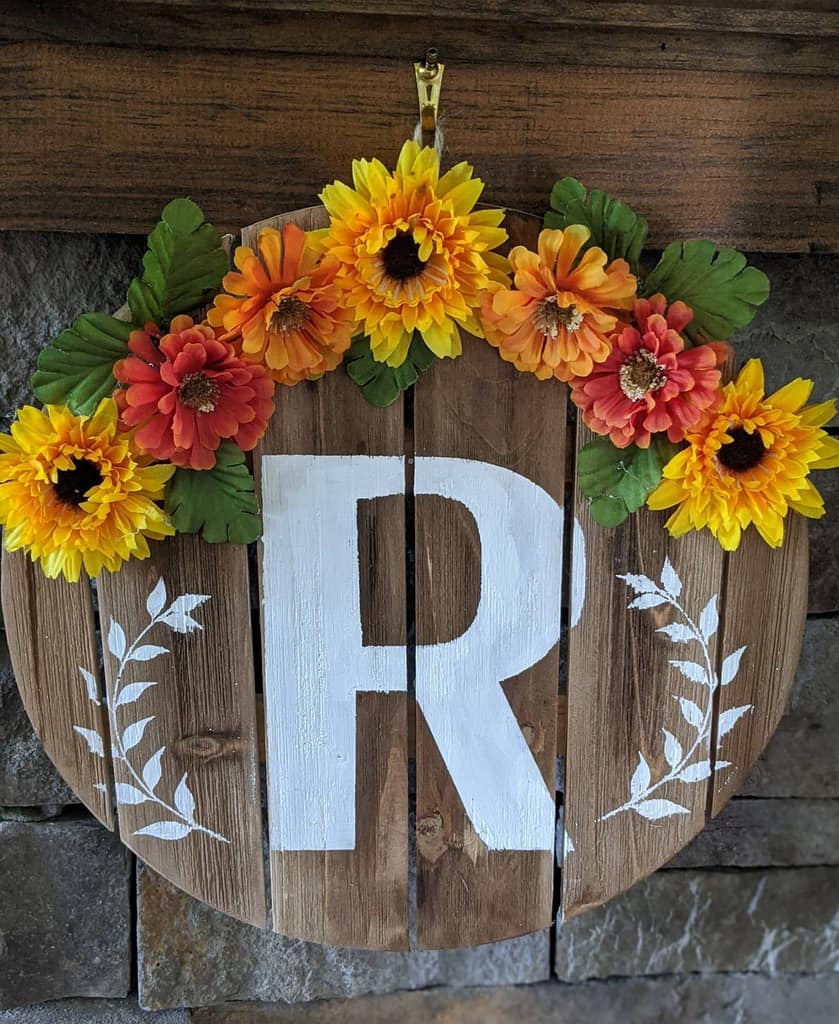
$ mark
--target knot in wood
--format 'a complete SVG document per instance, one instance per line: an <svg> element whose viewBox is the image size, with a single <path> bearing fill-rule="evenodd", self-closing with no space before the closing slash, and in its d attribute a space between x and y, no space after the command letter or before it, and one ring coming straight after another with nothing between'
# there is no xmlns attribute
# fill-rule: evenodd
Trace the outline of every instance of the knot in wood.
<svg viewBox="0 0 839 1024"><path fill-rule="evenodd" d="M214 734L206 733L182 737L173 743L173 752L180 760L208 763L224 757L232 757L238 755L241 751L241 741L239 736L234 734Z"/></svg>

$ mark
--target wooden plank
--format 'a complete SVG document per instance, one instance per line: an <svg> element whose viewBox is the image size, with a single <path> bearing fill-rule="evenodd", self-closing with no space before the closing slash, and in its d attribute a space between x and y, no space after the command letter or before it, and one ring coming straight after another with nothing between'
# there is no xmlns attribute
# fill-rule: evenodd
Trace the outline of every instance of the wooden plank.
<svg viewBox="0 0 839 1024"><path fill-rule="evenodd" d="M520 10L491 10L481 3L474 5L447 5L445 16L424 17L412 4L397 12L390 3L375 13L375 52L377 59L406 60L436 42L450 67L486 62L489 56L542 67L621 67L638 69L771 72L783 75L836 76L839 65L839 21L834 10L743 9L741 5L693 5L689 8L657 4L612 5L584 3L549 4L525 17ZM46 0L35 7L27 0L6 0L0 36L7 41L41 41L168 50L188 37L191 49L294 54L312 58L355 55L371 51L371 15L354 5L322 4L315 9L287 3L244 7L238 3L216 4L217 14L208 18L206 3L151 3L146 0L102 0L93 7L85 0Z"/></svg>
<svg viewBox="0 0 839 1024"><path fill-rule="evenodd" d="M565 28L598 24L613 26L637 26L644 29L663 28L686 30L693 28L728 29L745 33L806 35L819 33L839 35L839 20L833 0L810 0L791 5L788 0L769 0L765 3L738 3L734 0L712 0L691 4L673 4L665 0L604 2L600 0L568 0L561 5L539 0L458 0L446 5L449 16L466 21L492 21L507 22L514 19ZM371 19L388 13L403 17L416 16L417 6L413 0L368 0L360 4L352 0L280 0L170 0L169 6L178 10L212 10L217 21L229 12L255 11L267 21L271 13L324 13L333 16L359 14ZM155 5L146 0L124 0L123 6L133 14ZM61 6L59 0L42 0L42 9L50 11Z"/></svg>
<svg viewBox="0 0 839 1024"><path fill-rule="evenodd" d="M150 560L127 562L117 574L101 574L98 583L112 734L115 744L115 773L120 832L123 842L147 863L181 889L233 917L264 928L266 917L260 795L255 716L255 693L246 548L242 546L208 544L196 536L182 534L154 546Z"/></svg>
<svg viewBox="0 0 839 1024"><path fill-rule="evenodd" d="M403 693L357 693L355 704L355 840L353 849L272 849L271 870L275 929L285 934L332 945L385 949L408 949L408 799L407 762L408 732L406 700ZM371 408L344 372L336 372L315 383L281 390L277 411L256 454L255 468L259 482L268 455L404 455L402 400L384 410ZM406 633L404 498L358 502L358 527L362 632L364 645L397 645L403 651ZM267 640L264 654L269 782L280 767L271 754L282 745L278 696L270 680L277 654ZM290 220L309 230L329 223L323 208L317 207L254 225L243 232L243 242L254 245L260 226L279 226ZM333 736L322 734L319 740L324 763L332 754ZM282 799L312 799L311 794L295 794L282 787ZM272 836L280 808L271 803ZM292 680L276 679L275 686L292 686ZM298 543L293 533L287 538L290 547ZM263 615L267 598L262 577ZM265 552L261 544L261 568Z"/></svg>
<svg viewBox="0 0 839 1024"><path fill-rule="evenodd" d="M493 791L501 804L507 793L499 772L511 774L514 749L495 745L492 727L494 678L475 699L461 690L472 670L456 668L457 647L445 648L442 655L450 670L430 660L440 675L423 678L423 660L429 645L445 643L470 625L479 593L491 604L508 598L487 575L488 555L471 512L460 503L422 498L423 456L478 460L516 472L543 488L562 508L564 483L565 387L515 372L487 343L466 336L461 358L441 361L414 388L414 435L417 460L416 543L417 727L417 936L420 949L477 944L537 930L550 925L552 909L553 856L551 850L490 847L480 837L478 825L466 814L467 795L456 787L452 766L447 769L439 744L446 741L444 729L429 730L427 699L434 699L435 717L449 717L456 726L456 744L471 744L470 724L479 732L477 776L471 783ZM554 645L540 661L504 682L503 692L513 712L553 803L558 691L558 647ZM532 545L544 562L561 554L561 537L548 529L543 537L505 538L510 546ZM512 242L534 246L539 226L535 220L514 214L506 221ZM493 671L495 653L478 644L487 660L474 664L474 674ZM559 620L559 586L557 582L556 615ZM506 512L499 504L498 519Z"/></svg>
<svg viewBox="0 0 839 1024"><path fill-rule="evenodd" d="M23 551L10 553L3 549L0 572L3 615L11 660L21 698L42 746L68 785L90 811L111 831L114 827L111 788L110 746L106 716L102 703L103 689L100 676L90 584L86 577L77 584L48 579Z"/></svg>
<svg viewBox="0 0 839 1024"><path fill-rule="evenodd" d="M734 794L773 735L789 701L802 646L807 612L808 582L808 520L792 512L787 515L785 542L780 549L770 549L753 528L745 531L739 549L727 556L721 627L720 678L725 679L724 658L745 647L739 663L733 661L728 664L739 668L730 683L720 688L714 734L718 741L716 760L730 762L729 766L715 765L711 812L716 816Z"/></svg>
<svg viewBox="0 0 839 1024"><path fill-rule="evenodd" d="M347 176L351 156L379 154L392 160L416 122L416 95L406 59L359 60L358 54L315 58L255 52L245 61L221 60L215 51L167 50L167 97L161 105L158 79L148 74L148 49L23 42L0 48L0 99L6 112L6 143L0 156L0 228L147 231L171 195L191 193L218 227L227 229L281 207L298 208L337 175ZM443 96L443 117L452 160L467 157L489 182L486 198L541 213L553 180L568 173L618 194L650 219L653 248L677 237L702 236L752 249L799 251L839 249L839 106L820 78L763 73L573 68L523 66L514 47L483 64L449 65ZM658 145L644 126L680 125L679 146ZM193 159L212 143L213 161ZM649 169L651 146L655 151L655 175ZM155 132L137 131L153 121Z"/></svg>
<svg viewBox="0 0 839 1024"><path fill-rule="evenodd" d="M569 634L568 735L564 800L566 837L562 882L562 915L567 919L609 900L664 864L703 827L708 799L708 773L694 782L679 780L686 767L709 759L713 716L713 690L685 677L671 661L690 661L703 665L705 674L715 666L718 636L678 644L657 629L674 622L693 629L711 600L722 594L723 551L708 532L688 534L676 542L664 531L665 514L644 512L611 531L600 527L590 517L587 501L577 491L575 511L585 543L585 559L576 550L574 564L585 569L585 587L577 575L571 589L584 592L581 618ZM672 599L644 598L642 580L632 587L618 575L646 576L659 586L667 581L665 558L672 565L682 584L671 581ZM585 444L592 435L581 426L577 446ZM676 809L653 801L667 801L683 810ZM638 596L641 607L627 607ZM666 743L665 729L674 737ZM704 624L710 628L710 610Z"/></svg>

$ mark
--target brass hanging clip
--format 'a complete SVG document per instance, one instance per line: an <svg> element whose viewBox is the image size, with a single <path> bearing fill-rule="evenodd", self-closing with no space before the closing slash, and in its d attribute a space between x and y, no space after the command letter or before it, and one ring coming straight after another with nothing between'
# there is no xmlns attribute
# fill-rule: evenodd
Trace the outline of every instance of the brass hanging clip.
<svg viewBox="0 0 839 1024"><path fill-rule="evenodd" d="M444 65L438 61L439 54L435 48L428 48L424 60L414 63L414 67L418 93L420 117L420 124L423 132L434 133L436 129L439 107L440 92L444 69Z"/></svg>

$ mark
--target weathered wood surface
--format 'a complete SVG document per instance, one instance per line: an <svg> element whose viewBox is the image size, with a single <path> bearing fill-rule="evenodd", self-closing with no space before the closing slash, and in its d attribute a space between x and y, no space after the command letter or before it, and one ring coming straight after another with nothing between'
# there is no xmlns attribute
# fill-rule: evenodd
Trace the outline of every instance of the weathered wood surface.
<svg viewBox="0 0 839 1024"><path fill-rule="evenodd" d="M713 706L709 688L686 678L671 662L680 659L714 667L718 636L708 636L706 657L697 641L677 644L657 629L673 622L687 625L687 617L665 601L648 608L628 608L639 592L617 577L624 574L643 575L661 585L664 562L667 558L683 583L677 601L693 623L698 624L702 610L723 591L723 552L710 533L690 534L675 542L664 530L665 514L644 512L611 531L593 522L586 500L576 493L576 514L585 537L586 571L585 598L579 623L569 632L568 739L564 796L566 841L562 880L562 915L568 919L617 895L665 863L703 827L708 803L708 775L692 783L678 780L674 766L709 760ZM648 792L648 801L667 800L683 810L651 821L628 805L638 790ZM686 721L682 700L689 700L698 708L697 727ZM592 437L584 428L579 430L579 447ZM666 728L680 746L664 742Z"/></svg>
<svg viewBox="0 0 839 1024"><path fill-rule="evenodd" d="M6 114L6 141L0 161L0 228L147 231L171 196L189 192L218 227L229 230L277 209L310 204L324 183L348 174L351 157L377 155L391 161L417 121L416 96L410 64L430 44L439 46L447 63L442 99L443 125L452 159L468 158L488 182L488 195L498 202L541 214L553 180L567 173L617 193L650 219L653 247L679 237L703 236L757 250L839 250L839 106L833 101L839 58L839 15L832 4L782 5L611 3L454 4L442 18L421 14L411 5L296 4L102 3L12 3L5 5L0 34L0 95ZM168 69L165 103L156 77L148 74L149 61ZM678 145L662 142L663 125L678 126ZM194 159L212 147L213 161ZM137 131L153 122L153 134Z"/></svg>
<svg viewBox="0 0 839 1024"><path fill-rule="evenodd" d="M255 689L246 549L241 546L207 544L194 535L180 535L154 546L150 560L126 563L117 574L102 573L98 581L105 664L111 717L120 833L124 843L150 865L183 890L234 917L264 928L266 913L260 795L255 712ZM184 595L209 596L205 602L181 601ZM161 837L158 822L171 822ZM184 621L187 613L201 628ZM162 578L167 592L156 590Z"/></svg>
<svg viewBox="0 0 839 1024"><path fill-rule="evenodd" d="M418 946L425 949L481 943L536 930L551 924L554 856L550 850L488 849L474 828L420 709L417 715L417 807ZM514 370L485 342L464 336L464 354L456 361L442 360L416 385L414 399L414 444L416 457L437 456L479 460L520 473L543 488L559 505L563 506L566 388L555 382L542 382ZM415 505L416 571L417 701L422 709L420 679L422 647L458 637L472 622L479 599L491 602L495 595L487 593L486 558L472 515L463 505L417 495ZM558 689L558 646L554 646L537 664L504 682L503 690L551 795L554 791ZM453 719L465 710L482 736L481 780L502 799L499 774L508 771L511 750L495 749L484 715L490 714L489 703L465 698L454 670L450 681L443 677L432 684L445 692ZM509 537L507 543L535 548L545 560L556 547L561 552L562 538L547 528L543 536ZM539 222L514 215L506 222L513 244L535 245ZM557 579L556 616L560 615L560 587Z"/></svg>
<svg viewBox="0 0 839 1024"><path fill-rule="evenodd" d="M77 584L47 579L39 568L21 551L10 553L3 548L0 568L3 616L13 669L21 698L42 746L68 785L95 816L110 830L114 828L108 734L105 710L102 705L103 689L99 669L90 584L86 577ZM94 734L100 738L102 754L92 753L88 742L76 727L87 731L96 746ZM89 672L89 684L81 671Z"/></svg>
<svg viewBox="0 0 839 1024"><path fill-rule="evenodd" d="M329 944L384 949L408 948L408 725L404 693L358 693L356 707L356 844L353 850L271 850L271 865L274 923L280 933ZM258 482L263 458L268 455L403 455L403 415L401 399L384 411L371 407L343 372L328 375L316 383L281 389L277 412L254 458ZM404 645L406 627L404 499L400 497L358 503L362 631L365 644ZM324 209L318 207L257 224L243 231L243 242L254 246L260 226L280 226L291 219L306 230L328 224ZM272 709L273 692L266 682L265 704L268 751L272 749L271 732L281 727ZM264 652L265 677L272 672L271 642ZM330 736L322 736L323 758L329 757Z"/></svg>
<svg viewBox="0 0 839 1024"><path fill-rule="evenodd" d="M715 760L731 762L728 766L715 767L711 811L716 816L740 786L772 736L788 704L801 651L806 620L808 589L808 521L792 512L787 517L784 545L778 550L768 548L753 529L746 531L738 551L728 554L722 602L720 677L724 680L723 658L745 646L736 676L720 688L714 734L718 741Z"/></svg>
<svg viewBox="0 0 839 1024"><path fill-rule="evenodd" d="M839 20L831 0L792 7L787 1L750 8L731 2L696 4L578 2L517 4L454 3L430 19L418 11L416 3L359 5L332 0L320 4L223 2L209 5L201 0L163 4L140 0L121 3L105 0L92 7L84 0L45 0L36 7L26 0L6 0L0 32L7 41L37 41L171 49L174 40L189 37L191 48L291 53L315 57L370 52L375 17L375 55L380 59L406 60L406 54L420 55L431 42L443 48L447 60L455 64L483 63L512 52L521 65L532 65L766 72L788 75L835 75L839 53Z"/></svg>

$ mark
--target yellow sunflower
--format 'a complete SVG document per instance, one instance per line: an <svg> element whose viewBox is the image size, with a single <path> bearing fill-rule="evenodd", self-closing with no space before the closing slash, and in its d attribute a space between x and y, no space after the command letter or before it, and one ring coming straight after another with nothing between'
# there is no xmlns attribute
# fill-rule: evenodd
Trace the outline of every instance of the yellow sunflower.
<svg viewBox="0 0 839 1024"><path fill-rule="evenodd" d="M839 441L820 429L834 417L836 410L834 400L806 407L814 382L799 378L764 398L764 371L759 359L749 360L735 381L723 387L720 403L685 438L690 443L663 468L663 480L648 498L648 507L658 510L678 506L665 525L676 538L693 529L709 528L725 550L736 550L743 530L753 523L767 544L779 548L784 537L784 519L789 508L813 519L825 515L824 500L808 478L811 470L839 467Z"/></svg>
<svg viewBox="0 0 839 1024"><path fill-rule="evenodd" d="M458 324L474 335L484 337L476 313L481 294L492 280L507 284L506 261L493 250L508 238L501 226L504 214L500 209L473 210L484 186L468 163L459 163L440 178L437 151L407 140L402 148L393 174L378 160L353 161L353 188L336 180L319 195L331 218L331 227L321 236L323 248L339 261L338 281L343 287L343 303L352 311L361 330L369 336L374 359L395 367L405 362L414 330L419 331L430 350L440 357L456 357L462 352Z"/></svg>
<svg viewBox="0 0 839 1024"><path fill-rule="evenodd" d="M171 465L151 465L151 458L139 452L131 435L119 431L116 403L105 398L92 417L76 416L63 406L47 406L43 411L29 405L20 409L9 434L0 434L0 522L5 528L6 550L26 549L33 561L39 560L45 574L52 579L62 574L71 582L77 581L83 568L91 578L104 569L115 572L126 559L149 557L148 539L160 539L176 532L167 516L155 502L163 497L164 485L176 469Z"/></svg>

